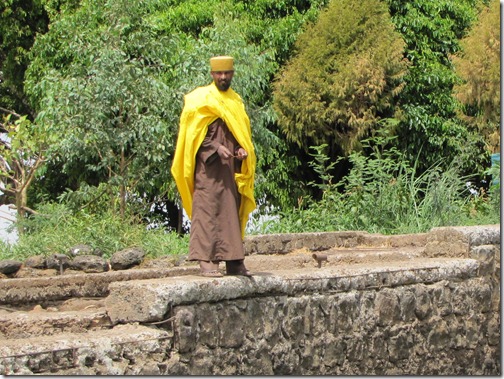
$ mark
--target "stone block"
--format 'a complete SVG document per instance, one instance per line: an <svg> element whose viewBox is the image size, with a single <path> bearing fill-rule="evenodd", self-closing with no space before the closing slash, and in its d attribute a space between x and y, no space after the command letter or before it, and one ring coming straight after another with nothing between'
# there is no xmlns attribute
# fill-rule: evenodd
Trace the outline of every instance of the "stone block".
<svg viewBox="0 0 504 379"><path fill-rule="evenodd" d="M215 304L204 303L193 309L196 313L196 318L195 322L198 327L197 332L197 342L210 348L213 349L219 346L219 312L223 307Z"/></svg>
<svg viewBox="0 0 504 379"><path fill-rule="evenodd" d="M244 325L246 324L247 320L246 312L239 310L235 304L229 303L222 307L217 313L218 317L219 345L220 347L233 349L238 348L243 345L245 336L244 333Z"/></svg>
<svg viewBox="0 0 504 379"><path fill-rule="evenodd" d="M176 309L174 316L175 340L175 345L180 353L185 353L194 351L197 347L197 324L194 313L193 307L182 307Z"/></svg>
<svg viewBox="0 0 504 379"><path fill-rule="evenodd" d="M384 291L380 291L376 296L375 305L375 311L378 316L378 325L383 326L392 324L400 320L401 316L401 311L399 303L399 298L395 291L385 289Z"/></svg>
<svg viewBox="0 0 504 379"><path fill-rule="evenodd" d="M496 257L499 254L495 246L496 245L478 245L470 248L469 258L479 260L480 264L479 274L483 276L486 275L492 275L495 269Z"/></svg>

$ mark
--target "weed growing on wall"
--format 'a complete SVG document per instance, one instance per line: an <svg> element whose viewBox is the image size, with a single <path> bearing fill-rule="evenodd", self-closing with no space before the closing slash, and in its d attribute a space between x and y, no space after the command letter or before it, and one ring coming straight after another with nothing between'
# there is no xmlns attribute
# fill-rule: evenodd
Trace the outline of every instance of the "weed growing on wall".
<svg viewBox="0 0 504 379"><path fill-rule="evenodd" d="M320 178L319 183L309 183L322 191L322 197L319 201L308 197L298 199L298 204L296 208L279 212L280 217L256 226L258 233L287 233L325 231L360 230L372 233L397 234L426 232L434 227L500 223L500 193L495 184L488 193L482 189L474 193L467 185L471 178L460 175L457 165L453 164L447 169L442 169L440 164L434 165L419 175L415 166L411 167L400 151L391 146L389 137L376 136L363 142L364 151L352 153L349 157L352 167L348 175L339 183L332 183L331 170L336 162L329 162L323 152L325 145L312 148L314 159L311 163Z"/></svg>

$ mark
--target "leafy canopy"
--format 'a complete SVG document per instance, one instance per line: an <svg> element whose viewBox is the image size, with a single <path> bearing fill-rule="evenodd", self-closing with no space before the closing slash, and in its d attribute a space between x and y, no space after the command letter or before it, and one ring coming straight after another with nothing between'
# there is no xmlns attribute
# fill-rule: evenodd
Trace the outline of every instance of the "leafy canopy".
<svg viewBox="0 0 504 379"><path fill-rule="evenodd" d="M451 91L458 79L450 61L450 56L460 50L459 40L465 35L476 17L478 0L418 0L414 1L386 0L391 13L393 22L406 42L405 57L412 63L408 73L404 78L405 86L398 99L401 106L401 121L396 130L398 135L397 146L403 151L410 162L418 161L419 170L424 170L440 162L448 167L454 159L465 162L467 172L474 172L481 168L479 136L472 134L456 116L458 104Z"/></svg>
<svg viewBox="0 0 504 379"><path fill-rule="evenodd" d="M378 0L359 2L348 0L332 1L320 15L316 23L312 24L301 34L296 42L296 50L293 57L277 76L274 86L274 105L278 115L278 123L288 139L305 148L311 144L317 145L332 140L346 155L357 147L360 139L376 126L381 117L393 116L394 98L402 88L401 78L406 73L407 63L403 58L404 43L392 25L386 4Z"/></svg>
<svg viewBox="0 0 504 379"><path fill-rule="evenodd" d="M462 78L462 82L455 85L454 90L454 95L464 106L460 115L463 120L467 120L470 124L475 126L484 135L489 150L493 153L500 152L500 117L501 113L500 94L500 4L499 0L493 0L490 5L483 8L476 24L470 31L467 36L462 39L461 44L462 50L453 57L456 73Z"/></svg>
<svg viewBox="0 0 504 379"><path fill-rule="evenodd" d="M275 117L271 105L269 82L278 67L276 57L286 53L301 24L317 12L322 0L285 2L282 6L269 0L253 3L227 0L215 3L211 2L154 0L134 3L121 0L84 1L77 7L54 15L49 32L39 37L34 45L25 87L38 113L37 122L59 142L51 147L50 160L61 164L74 188L82 182L92 183L109 182L111 186L120 185L138 197L177 199L177 194L169 172L184 95L195 88L209 83L208 59L213 55L226 54L235 56L237 73L232 86L243 97L252 121L255 145L259 156L257 192L265 192L275 201L288 201L290 185L286 173L288 166L281 157L285 149L285 142L270 129ZM268 25L261 37L257 33L257 24ZM278 10L275 17L267 12L274 8ZM281 38L288 35L291 39L286 41Z"/></svg>
<svg viewBox="0 0 504 379"><path fill-rule="evenodd" d="M166 121L166 111L171 106L167 101L167 88L159 78L165 38L154 39L143 22L136 7L127 2L104 3L102 7L97 7L95 2L84 2L76 12L62 17L52 23L50 32L39 38L33 48L34 59L27 73L26 90L36 101L38 110L37 123L59 142L51 146L51 158L65 162L63 167L68 173L73 166L84 163L87 172L95 172L111 184L134 189L141 180L144 188L155 185L154 176L147 175L152 166L162 162L171 144L167 131L171 127ZM126 193L121 193L123 201Z"/></svg>
<svg viewBox="0 0 504 379"><path fill-rule="evenodd" d="M3 0L3 4L0 8L0 103L2 107L21 115L30 114L33 118L33 111L30 105L26 100L23 91L23 87L24 73L29 63L29 52L36 34L46 32L48 25L48 18L44 11L41 0Z"/></svg>

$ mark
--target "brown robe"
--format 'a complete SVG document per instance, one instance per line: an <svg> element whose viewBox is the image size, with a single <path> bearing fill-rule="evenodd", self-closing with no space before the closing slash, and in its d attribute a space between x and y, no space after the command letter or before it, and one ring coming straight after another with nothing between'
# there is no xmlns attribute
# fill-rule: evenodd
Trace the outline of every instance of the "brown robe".
<svg viewBox="0 0 504 379"><path fill-rule="evenodd" d="M235 172L239 172L242 162L235 158L221 159L217 152L218 146L223 145L234 154L239 145L227 126L220 118L209 125L207 134L198 151L196 157L193 203L189 247L189 260L219 261L238 260L244 259L244 250L238 212L240 204L240 198L234 177Z"/></svg>

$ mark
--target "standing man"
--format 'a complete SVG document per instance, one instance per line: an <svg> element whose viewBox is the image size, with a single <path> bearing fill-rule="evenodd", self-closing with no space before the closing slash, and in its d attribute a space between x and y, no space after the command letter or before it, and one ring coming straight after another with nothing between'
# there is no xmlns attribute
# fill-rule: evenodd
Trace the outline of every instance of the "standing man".
<svg viewBox="0 0 504 379"><path fill-rule="evenodd" d="M234 72L234 59L228 56L218 56L210 59L210 66L213 82L206 86L197 88L185 96L175 154L171 171L182 199L182 204L191 221L189 249L189 260L199 261L201 275L211 277L223 276L219 269L219 261L226 261L226 274L252 276L244 264L244 255L243 239L249 214L255 209L254 190L254 178L256 163L256 158L252 142L250 123L241 97L230 87Z"/></svg>

